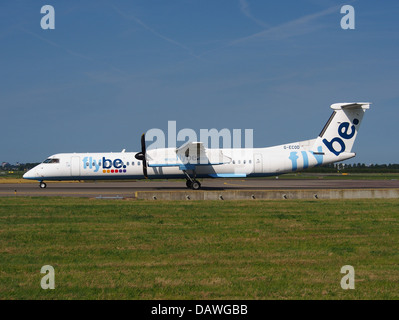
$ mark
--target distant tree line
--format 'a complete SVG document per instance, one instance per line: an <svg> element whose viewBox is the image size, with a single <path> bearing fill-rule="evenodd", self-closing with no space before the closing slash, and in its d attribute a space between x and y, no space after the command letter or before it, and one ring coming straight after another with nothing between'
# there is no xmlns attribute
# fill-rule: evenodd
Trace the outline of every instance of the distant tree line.
<svg viewBox="0 0 399 320"><path fill-rule="evenodd" d="M0 171L26 171L31 169L40 163L34 163L16 164L2 163L1 168L0 166Z"/></svg>
<svg viewBox="0 0 399 320"><path fill-rule="evenodd" d="M333 164L328 164L320 166L305 170L306 172L323 173L338 173L336 172L345 173L399 173L399 164L373 164L367 165L363 163L346 164L340 163Z"/></svg>

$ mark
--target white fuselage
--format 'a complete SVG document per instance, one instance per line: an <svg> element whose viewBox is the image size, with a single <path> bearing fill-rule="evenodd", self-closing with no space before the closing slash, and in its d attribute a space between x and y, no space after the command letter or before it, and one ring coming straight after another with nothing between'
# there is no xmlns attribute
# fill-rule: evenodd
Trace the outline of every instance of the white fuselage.
<svg viewBox="0 0 399 320"><path fill-rule="evenodd" d="M137 153L132 152L110 153L71 153L55 154L25 174L23 178L41 181L48 180L91 180L142 179L146 171L148 178L185 178L192 182L197 178L245 177L278 175L283 173L292 172L320 165L341 161L352 158L356 155L351 151L358 132L359 126L365 112L369 107L370 103L336 103L331 106L333 113L319 135L316 139L290 143L266 148L258 148L208 149L204 147L202 142L190 142L179 148L152 149L145 152L145 137L142 135L142 147L144 151ZM143 162L145 158L148 169L143 171Z"/></svg>
<svg viewBox="0 0 399 320"><path fill-rule="evenodd" d="M354 156L353 153L331 158L321 154L316 154L309 150L315 140L310 140L265 148L241 149L208 149L222 154L224 159L229 159L221 164L204 164L195 166L195 174L197 178L226 178L260 176L270 176L309 168L319 165L347 159ZM136 152L124 152L120 153L69 153L55 154L26 173L23 178L41 181L46 180L96 180L143 179L143 163L135 158ZM157 157L155 161L148 161L148 178L185 178L182 168L186 168L189 173L193 171L184 159L176 157L171 159L171 154L175 154L175 149L156 149ZM170 165L172 161L175 165ZM151 154L151 150L147 152Z"/></svg>

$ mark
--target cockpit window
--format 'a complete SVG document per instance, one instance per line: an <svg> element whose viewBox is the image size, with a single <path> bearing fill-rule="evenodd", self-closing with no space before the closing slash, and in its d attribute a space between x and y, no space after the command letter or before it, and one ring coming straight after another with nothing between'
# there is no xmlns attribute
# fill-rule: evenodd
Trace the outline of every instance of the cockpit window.
<svg viewBox="0 0 399 320"><path fill-rule="evenodd" d="M50 159L51 158L47 159L44 161L42 162L45 163L59 163L59 159L54 158Z"/></svg>

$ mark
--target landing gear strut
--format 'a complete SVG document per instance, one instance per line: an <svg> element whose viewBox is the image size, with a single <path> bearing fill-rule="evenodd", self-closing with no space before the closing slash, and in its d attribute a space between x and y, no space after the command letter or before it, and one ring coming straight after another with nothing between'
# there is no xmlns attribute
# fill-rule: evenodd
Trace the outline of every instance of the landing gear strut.
<svg viewBox="0 0 399 320"><path fill-rule="evenodd" d="M45 189L47 185L45 185L47 184L42 181L41 180L39 184L40 188L44 189L44 187Z"/></svg>
<svg viewBox="0 0 399 320"><path fill-rule="evenodd" d="M200 182L195 179L195 170L194 173L194 179L190 177L190 175L186 172L188 171L183 170L183 171L186 176L186 184L187 188L195 190L199 190L201 187L201 186Z"/></svg>

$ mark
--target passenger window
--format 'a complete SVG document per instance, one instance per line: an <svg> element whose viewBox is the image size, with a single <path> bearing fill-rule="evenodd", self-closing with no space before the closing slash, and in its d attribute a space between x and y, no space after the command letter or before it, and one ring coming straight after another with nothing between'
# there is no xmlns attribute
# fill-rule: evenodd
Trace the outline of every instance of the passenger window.
<svg viewBox="0 0 399 320"><path fill-rule="evenodd" d="M138 160L137 165L140 166L140 161L139 162Z"/></svg>
<svg viewBox="0 0 399 320"><path fill-rule="evenodd" d="M246 164L246 160L243 160L243 164Z"/></svg>
<svg viewBox="0 0 399 320"><path fill-rule="evenodd" d="M249 160L249 164L253 163L252 162L252 160Z"/></svg>
<svg viewBox="0 0 399 320"><path fill-rule="evenodd" d="M234 159L232 163L235 164L235 160Z"/></svg>
<svg viewBox="0 0 399 320"><path fill-rule="evenodd" d="M242 161L238 160L238 164L242 163L240 162Z"/></svg>
<svg viewBox="0 0 399 320"><path fill-rule="evenodd" d="M127 166L129 166L129 162L127 162Z"/></svg>

